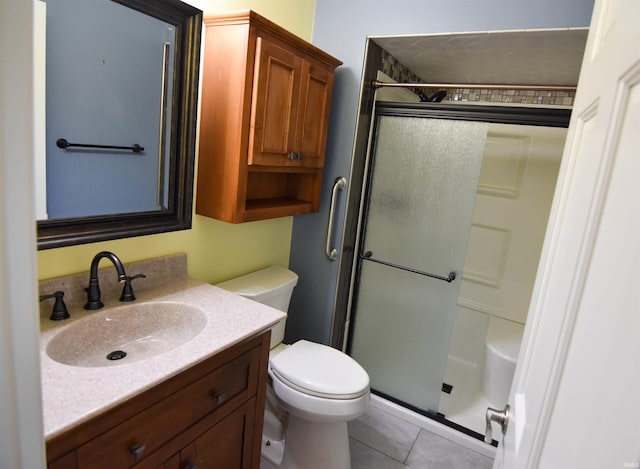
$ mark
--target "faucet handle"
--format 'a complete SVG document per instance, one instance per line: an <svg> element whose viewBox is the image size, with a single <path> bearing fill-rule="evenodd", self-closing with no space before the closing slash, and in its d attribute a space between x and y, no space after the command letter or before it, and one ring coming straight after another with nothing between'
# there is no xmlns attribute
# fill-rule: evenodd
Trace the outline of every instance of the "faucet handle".
<svg viewBox="0 0 640 469"><path fill-rule="evenodd" d="M64 291L56 291L55 293L46 295L42 295L39 297L39 301L42 301L46 299L55 298L55 301L52 312L49 319L54 321L66 319L70 317L66 306L63 299L64 295Z"/></svg>
<svg viewBox="0 0 640 469"><path fill-rule="evenodd" d="M133 291L132 284L132 280L139 278L146 278L146 275L142 274L138 274L133 276L125 276L125 284L123 288L121 296L119 300L123 302L127 302L134 301L136 298Z"/></svg>

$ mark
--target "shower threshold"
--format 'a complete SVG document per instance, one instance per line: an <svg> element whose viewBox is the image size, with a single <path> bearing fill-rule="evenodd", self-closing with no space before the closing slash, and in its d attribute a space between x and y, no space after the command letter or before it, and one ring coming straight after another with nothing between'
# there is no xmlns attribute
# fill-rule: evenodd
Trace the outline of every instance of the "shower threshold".
<svg viewBox="0 0 640 469"><path fill-rule="evenodd" d="M371 402L372 406L420 427L425 430L436 434L476 452L484 455L488 457L495 458L496 450L495 446L486 444L483 440L484 436L477 432L468 429L445 418L443 414L439 414L421 411L411 408L377 392L372 389Z"/></svg>

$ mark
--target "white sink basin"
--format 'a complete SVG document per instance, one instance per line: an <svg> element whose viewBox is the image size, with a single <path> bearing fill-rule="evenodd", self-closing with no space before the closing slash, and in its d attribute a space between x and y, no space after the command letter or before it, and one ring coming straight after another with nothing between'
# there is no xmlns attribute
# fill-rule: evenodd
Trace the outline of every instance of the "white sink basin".
<svg viewBox="0 0 640 469"><path fill-rule="evenodd" d="M192 306L176 302L148 302L137 304L132 304L93 314L67 327L52 338L46 349L47 354L51 359L64 364L81 367L102 367L126 364L150 358L171 350L191 340L201 332L207 323L206 315L200 310Z"/></svg>

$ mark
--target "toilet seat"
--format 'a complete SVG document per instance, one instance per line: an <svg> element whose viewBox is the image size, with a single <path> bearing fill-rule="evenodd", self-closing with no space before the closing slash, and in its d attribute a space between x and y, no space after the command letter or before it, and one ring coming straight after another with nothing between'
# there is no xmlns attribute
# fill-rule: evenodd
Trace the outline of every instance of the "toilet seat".
<svg viewBox="0 0 640 469"><path fill-rule="evenodd" d="M292 415L310 422L321 423L344 423L358 417L364 413L369 404L370 396L368 388L360 396L350 399L341 399L321 397L312 395L305 391L300 391L281 380L270 368L271 383L278 405L288 413L290 419Z"/></svg>
<svg viewBox="0 0 640 469"><path fill-rule="evenodd" d="M280 380L292 388L309 395L329 399L356 399L369 391L369 377L365 370L354 360L347 355L331 347L304 340L300 340L275 356L270 360L270 371Z"/></svg>

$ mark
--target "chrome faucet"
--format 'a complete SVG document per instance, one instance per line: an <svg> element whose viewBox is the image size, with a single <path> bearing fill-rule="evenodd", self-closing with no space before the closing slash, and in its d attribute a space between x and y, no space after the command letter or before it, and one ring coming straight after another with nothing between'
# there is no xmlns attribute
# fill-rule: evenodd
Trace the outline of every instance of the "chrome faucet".
<svg viewBox="0 0 640 469"><path fill-rule="evenodd" d="M101 259L107 257L114 265L118 274L119 283L125 282L127 277L123 265L119 259L114 253L107 251L102 251L95 255L92 261L90 271L90 277L89 286L85 290L87 293L87 302L83 309L94 310L102 308L104 305L101 301L101 296L98 278L98 265Z"/></svg>

